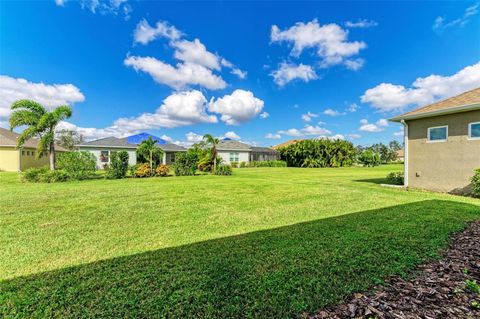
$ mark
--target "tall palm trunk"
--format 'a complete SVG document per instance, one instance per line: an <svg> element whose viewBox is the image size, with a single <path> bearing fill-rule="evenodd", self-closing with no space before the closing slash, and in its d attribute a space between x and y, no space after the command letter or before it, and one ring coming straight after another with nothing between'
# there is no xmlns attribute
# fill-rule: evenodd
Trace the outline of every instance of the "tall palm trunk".
<svg viewBox="0 0 480 319"><path fill-rule="evenodd" d="M55 165L56 161L55 154L55 147L54 142L51 142L49 148L49 156L50 170L55 170Z"/></svg>

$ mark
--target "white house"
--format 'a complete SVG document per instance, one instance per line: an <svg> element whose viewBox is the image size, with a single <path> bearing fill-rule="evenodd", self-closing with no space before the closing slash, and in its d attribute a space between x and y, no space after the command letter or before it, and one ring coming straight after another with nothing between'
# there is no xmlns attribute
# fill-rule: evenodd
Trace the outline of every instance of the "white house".
<svg viewBox="0 0 480 319"><path fill-rule="evenodd" d="M230 164L233 162L238 162L236 163L244 162L261 161L278 160L279 156L278 152L271 148L265 147L254 147L244 143L237 141L229 139L222 139L217 146L217 150L218 154L223 160L226 164Z"/></svg>
<svg viewBox="0 0 480 319"><path fill-rule="evenodd" d="M175 154L178 152L185 152L187 149L175 144L169 143L162 139L146 133L138 134L123 138L109 137L88 142L76 146L82 151L88 151L92 153L97 160L97 168L101 169L110 164L110 157L113 152L122 151L127 151L129 158L129 165L135 165L137 162L137 157L136 150L139 144L150 137L157 141L158 147L164 151L162 163L171 164L175 161Z"/></svg>

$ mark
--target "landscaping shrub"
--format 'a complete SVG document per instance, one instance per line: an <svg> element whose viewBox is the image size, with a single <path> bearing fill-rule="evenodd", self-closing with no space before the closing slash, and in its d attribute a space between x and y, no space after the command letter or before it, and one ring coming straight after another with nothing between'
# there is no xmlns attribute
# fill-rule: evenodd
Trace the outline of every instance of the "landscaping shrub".
<svg viewBox="0 0 480 319"><path fill-rule="evenodd" d="M30 168L24 171L22 176L23 180L30 182L42 182L47 183L60 182L64 182L70 179L70 175L64 170L51 170L47 167L42 167L40 168Z"/></svg>
<svg viewBox="0 0 480 319"><path fill-rule="evenodd" d="M402 171L398 171L396 172L391 172L387 175L386 179L389 184L398 185L404 185L404 172Z"/></svg>
<svg viewBox="0 0 480 319"><path fill-rule="evenodd" d="M236 168L240 167L239 166L239 163L235 161L234 161L230 163L231 167Z"/></svg>
<svg viewBox="0 0 480 319"><path fill-rule="evenodd" d="M247 165L248 164L244 161L240 162L240 163L239 167L242 168L246 167Z"/></svg>
<svg viewBox="0 0 480 319"><path fill-rule="evenodd" d="M310 140L304 140L282 148L279 150L282 160L286 161L288 166L299 167L338 167L349 166L354 163L356 152L352 143L347 141L336 139L337 140L323 139L312 139Z"/></svg>
<svg viewBox="0 0 480 319"><path fill-rule="evenodd" d="M127 151L119 151L117 152L112 152L110 160L110 165L107 172L107 178L116 179L124 178L126 175L128 168L128 166L129 156Z"/></svg>
<svg viewBox="0 0 480 319"><path fill-rule="evenodd" d="M221 164L217 166L215 171L214 174L217 175L232 175L232 167L229 165Z"/></svg>
<svg viewBox="0 0 480 319"><path fill-rule="evenodd" d="M480 197L480 168L475 170L475 173L471 180L473 185L472 184L473 188L472 191L475 196Z"/></svg>
<svg viewBox="0 0 480 319"><path fill-rule="evenodd" d="M158 166L155 171L156 175L157 176L164 177L168 176L170 169L170 167L169 166L165 164L162 164Z"/></svg>
<svg viewBox="0 0 480 319"><path fill-rule="evenodd" d="M248 164L248 167L286 167L287 165L286 161L276 160L274 161L253 161L249 163L241 162L247 165L241 166L242 167L246 167Z"/></svg>
<svg viewBox="0 0 480 319"><path fill-rule="evenodd" d="M88 179L94 177L96 169L96 161L95 156L91 153L87 151L81 151L79 152L64 152L59 154L57 160L56 167L60 170L64 170L73 179L81 180L84 179Z"/></svg>
<svg viewBox="0 0 480 319"><path fill-rule="evenodd" d="M359 157L357 161L366 167L372 167L380 165L381 160L379 154L374 152L372 149L367 149L362 152Z"/></svg>
<svg viewBox="0 0 480 319"><path fill-rule="evenodd" d="M151 175L150 165L148 163L144 163L139 165L138 165L135 170L134 176L139 178L150 177Z"/></svg>
<svg viewBox="0 0 480 319"><path fill-rule="evenodd" d="M137 169L141 164L137 164L133 165L130 165L128 168L128 172L129 176L134 177L135 177L135 173Z"/></svg>
<svg viewBox="0 0 480 319"><path fill-rule="evenodd" d="M177 153L175 162L173 166L175 175L180 176L185 176L194 175L197 168L197 156L194 154L186 152L187 153Z"/></svg>

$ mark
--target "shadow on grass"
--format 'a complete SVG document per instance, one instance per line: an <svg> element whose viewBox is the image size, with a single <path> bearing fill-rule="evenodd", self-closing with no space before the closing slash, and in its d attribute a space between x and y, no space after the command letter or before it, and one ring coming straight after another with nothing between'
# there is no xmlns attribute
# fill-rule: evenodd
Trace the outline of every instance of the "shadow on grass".
<svg viewBox="0 0 480 319"><path fill-rule="evenodd" d="M377 184L388 184L388 182L386 178L370 178L372 179L367 179L353 180L356 182L370 183Z"/></svg>
<svg viewBox="0 0 480 319"><path fill-rule="evenodd" d="M17 278L0 283L0 317L61 317L80 318L84 317L143 318L173 317L186 318L236 318L240 317L271 318L292 317L304 311L313 311L326 305L340 301L352 292L365 290L392 274L402 274L427 258L435 257L440 247L444 247L451 233L462 229L467 221L480 218L480 206L448 201L430 200L357 213L278 228L138 254Z"/></svg>

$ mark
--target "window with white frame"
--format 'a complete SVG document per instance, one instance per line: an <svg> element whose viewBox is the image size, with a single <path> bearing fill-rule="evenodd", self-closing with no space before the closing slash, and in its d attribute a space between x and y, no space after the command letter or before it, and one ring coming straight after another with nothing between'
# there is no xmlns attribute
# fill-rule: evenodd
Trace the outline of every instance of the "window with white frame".
<svg viewBox="0 0 480 319"><path fill-rule="evenodd" d="M447 141L448 137L448 126L440 126L436 127L432 127L428 128L428 142L442 142Z"/></svg>
<svg viewBox="0 0 480 319"><path fill-rule="evenodd" d="M238 162L239 160L239 154L240 153L236 152L237 153L233 152L231 153L230 154L230 162Z"/></svg>
<svg viewBox="0 0 480 319"><path fill-rule="evenodd" d="M469 139L480 139L480 122L476 122L472 123L469 123L468 134Z"/></svg>

